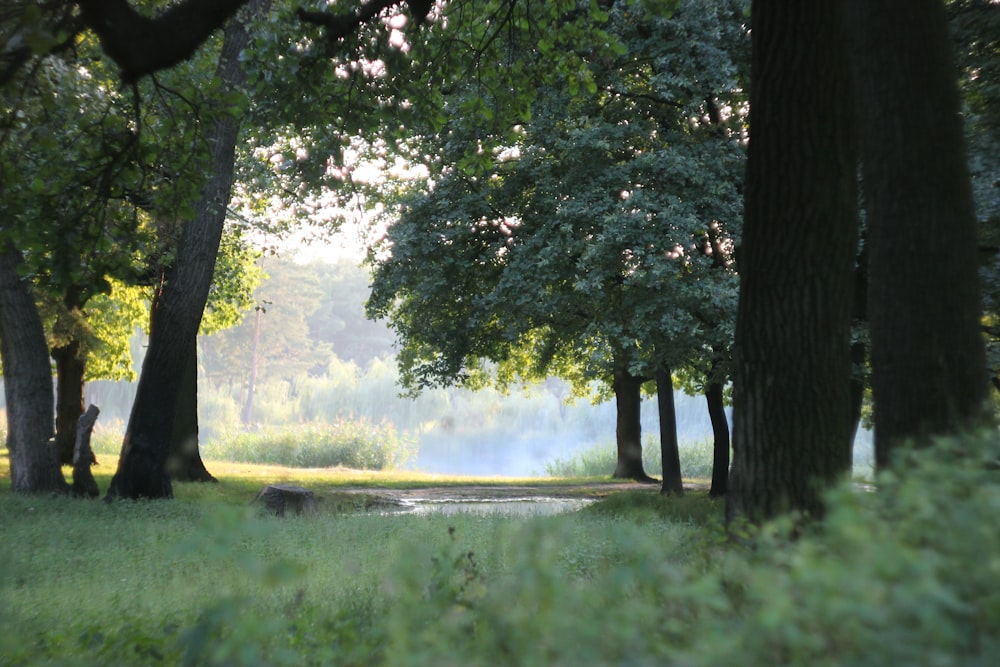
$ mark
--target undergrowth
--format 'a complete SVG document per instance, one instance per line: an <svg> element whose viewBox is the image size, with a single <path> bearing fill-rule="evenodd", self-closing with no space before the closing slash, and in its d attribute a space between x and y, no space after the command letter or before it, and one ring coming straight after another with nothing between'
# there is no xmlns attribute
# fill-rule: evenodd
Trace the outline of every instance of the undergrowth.
<svg viewBox="0 0 1000 667"><path fill-rule="evenodd" d="M880 476L875 493L848 484L831 491L825 520L805 528L791 519L771 523L738 543L726 542L718 522L720 504L693 493L679 499L629 493L582 512L530 520L493 516L329 516L283 520L262 518L235 506L210 507L202 502L89 503L60 498L0 497L0 664L379 665L410 667L437 665L846 665L991 665L1000 662L1000 577L1000 477L996 433L940 441L933 448L905 454L891 473Z"/></svg>
<svg viewBox="0 0 1000 667"><path fill-rule="evenodd" d="M545 465L545 474L557 477L585 477L608 476L616 467L617 456L615 443L605 441L569 458L558 458ZM712 475L713 455L713 444L709 439L682 443L679 449L682 475L686 478L695 478L710 479ZM661 454L658 439L647 436L643 445L643 465L646 472L651 475L662 475Z"/></svg>

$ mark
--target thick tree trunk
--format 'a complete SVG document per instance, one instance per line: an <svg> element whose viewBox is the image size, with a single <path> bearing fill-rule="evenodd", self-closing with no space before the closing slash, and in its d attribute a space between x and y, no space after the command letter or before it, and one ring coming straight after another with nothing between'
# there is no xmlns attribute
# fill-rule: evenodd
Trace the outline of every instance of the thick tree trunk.
<svg viewBox="0 0 1000 667"><path fill-rule="evenodd" d="M680 463L679 448L672 376L670 369L663 368L656 371L657 399L659 418L661 455L662 467L662 481L661 494L682 495L684 490Z"/></svg>
<svg viewBox="0 0 1000 667"><path fill-rule="evenodd" d="M875 402L875 445L877 466L888 465L893 448L907 439L958 431L982 419L988 390L980 318L977 246L972 194L966 163L955 68L944 5L940 0L852 0L848 3L857 89L870 264L869 310L873 393Z"/></svg>
<svg viewBox="0 0 1000 667"><path fill-rule="evenodd" d="M213 482L217 481L207 470L201 457L199 449L198 398L197 392L198 378L197 341L195 340L195 349L191 351L187 369L182 380L182 386L179 396L167 466L171 480L178 482Z"/></svg>
<svg viewBox="0 0 1000 667"><path fill-rule="evenodd" d="M656 481L645 473L642 458L641 429L641 387L645 379L631 375L623 364L617 364L614 373L613 386L616 402L616 425L617 465L613 474L613 478L628 479L644 482Z"/></svg>
<svg viewBox="0 0 1000 667"><path fill-rule="evenodd" d="M709 496L714 497L721 497L726 495L729 475L730 451L731 446L728 420L725 412L724 393L724 388L721 382L712 382L707 385L705 394L708 410L713 431L713 462L711 486Z"/></svg>
<svg viewBox="0 0 1000 667"><path fill-rule="evenodd" d="M44 330L33 296L30 282L17 274L22 255L8 244L0 253L0 355L2 359L7 417L7 439L12 490L17 493L67 493L70 487L63 476L53 441L53 389L48 347Z"/></svg>
<svg viewBox="0 0 1000 667"><path fill-rule="evenodd" d="M227 117L217 121L208 136L211 152L210 176L195 207L195 217L184 225L174 267L169 273L157 302L154 324L117 470L108 490L109 497L137 498L141 497L168 498L173 494L167 466L179 396L199 327L212 279L232 184L235 152L239 121ZM250 42L246 27L239 16L227 24L217 75L231 89L239 89L246 80L239 60L239 52ZM269 6L269 0L253 0L247 5L251 16L257 16Z"/></svg>
<svg viewBox="0 0 1000 667"><path fill-rule="evenodd" d="M752 85L743 243L740 259L741 286L736 326L734 396L734 457L727 500L727 517L744 517L755 523L789 510L818 516L822 511L821 491L850 467L850 321L857 233L856 165L849 71L841 33L840 1L825 0L797 3L755 0L752 6Z"/></svg>
<svg viewBox="0 0 1000 667"><path fill-rule="evenodd" d="M73 340L62 346L52 348L51 355L56 367L56 447L60 463L64 465L73 465L77 428L80 417L84 414L84 379L86 367L86 360L81 350L80 341Z"/></svg>

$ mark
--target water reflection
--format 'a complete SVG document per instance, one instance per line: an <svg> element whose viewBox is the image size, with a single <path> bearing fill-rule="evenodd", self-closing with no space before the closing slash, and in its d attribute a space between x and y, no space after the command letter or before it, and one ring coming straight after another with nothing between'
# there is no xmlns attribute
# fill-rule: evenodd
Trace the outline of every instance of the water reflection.
<svg viewBox="0 0 1000 667"><path fill-rule="evenodd" d="M549 516L578 510L591 503L592 499L539 497L521 498L469 500L429 499L414 498L403 501L403 507L413 513L428 514L432 513L450 515L467 513L476 514L500 514L520 517L541 516Z"/></svg>

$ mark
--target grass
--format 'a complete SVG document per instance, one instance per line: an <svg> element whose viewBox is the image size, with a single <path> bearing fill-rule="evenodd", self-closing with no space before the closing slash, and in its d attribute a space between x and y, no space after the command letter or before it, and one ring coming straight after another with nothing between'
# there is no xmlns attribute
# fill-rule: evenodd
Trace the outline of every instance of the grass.
<svg viewBox="0 0 1000 667"><path fill-rule="evenodd" d="M990 430L901 453L897 467L878 477L874 494L847 482L831 491L822 523L806 524L787 516L728 542L720 529L722 503L693 492L679 499L641 491L618 493L577 513L527 518L504 514L412 515L344 512L281 520L254 512L247 501L263 483L280 480L332 493L348 484L412 485L467 482L338 469L310 470L209 463L220 484L179 485L174 501L108 502L0 494L0 665L254 665L491 666L718 665L867 666L1000 664L1000 533L994 529L1000 498L997 432ZM103 481L111 474L110 458L97 471Z"/></svg>
<svg viewBox="0 0 1000 667"><path fill-rule="evenodd" d="M295 648L292 664L325 663L331 646L338 645L337 664L369 664L380 650L386 601L400 597L404 578L427 576L446 553L475 553L476 571L498 582L515 576L523 554L517 553L519 541L559 535L559 545L549 545L565 577L591 576L615 560L623 545L636 540L649 524L624 521L612 514L589 513L537 519L473 515L432 515L323 514L313 518L283 520L259 516L247 503L264 484L279 481L297 483L323 493L349 485L406 488L421 485L469 484L470 478L340 469L304 469L208 462L219 484L177 484L175 500L109 503L58 497L25 497L9 493L9 480L0 496L0 638L0 664L30 664L66 660L78 664L175 664L195 649L198 664L282 664L282 653L306 637L289 638L289 623L324 639L320 644ZM663 556L684 559L683 546L699 528L690 523L661 521ZM103 489L115 468L108 456L94 470ZM509 480L490 478L477 483L526 483L523 478ZM247 641L253 646L253 655L238 657ZM212 640L199 649L200 632ZM5 457L0 463L0 476L7 474Z"/></svg>

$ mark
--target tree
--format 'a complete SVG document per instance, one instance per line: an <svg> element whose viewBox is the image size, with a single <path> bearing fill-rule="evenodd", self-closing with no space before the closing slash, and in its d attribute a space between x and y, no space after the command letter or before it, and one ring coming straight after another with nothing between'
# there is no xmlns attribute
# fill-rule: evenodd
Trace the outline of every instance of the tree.
<svg viewBox="0 0 1000 667"><path fill-rule="evenodd" d="M868 228L866 243L869 259L869 308L876 463L882 468L890 463L892 450L908 439L953 432L982 419L986 394L984 347L981 335L976 223L966 157L957 85L945 8L939 0L907 2L849 2L858 102L864 189ZM948 239L948 252L942 252L940 239Z"/></svg>
<svg viewBox="0 0 1000 667"><path fill-rule="evenodd" d="M0 16L5 28L3 49L0 53L0 86L10 83L33 57L60 53L73 47L76 36L88 28L99 36L104 51L120 68L123 81L133 82L142 77L172 66L190 57L202 43L248 0L187 0L173 5L153 19L135 11L127 0L79 0L75 2L36 3L14 0Z"/></svg>
<svg viewBox="0 0 1000 667"><path fill-rule="evenodd" d="M976 424L981 417L984 385L982 342L977 333L978 306L974 228L945 14L937 0L904 5L892 2L850 3L844 15L836 2L820 2L793 8L762 0L753 4L753 83L740 306L737 325L734 464L727 513L760 520L786 510L822 514L820 492L849 462L851 274L856 261L854 114L848 100L856 97L868 224L868 296L876 418L881 460L904 438L955 432ZM846 52L851 52L855 80L851 83ZM931 241L947 237L947 249Z"/></svg>
<svg viewBox="0 0 1000 667"><path fill-rule="evenodd" d="M712 224L737 218L734 169L741 161L738 143L729 132L690 119L710 115L718 93L729 97L735 89L735 69L725 49L708 37L698 47L715 61L685 61L687 34L718 35L725 18L696 3L687 3L670 22L630 6L611 17L627 48L608 64L595 65L593 90L543 88L532 110L532 120L521 125L515 143L474 163L461 154L435 180L432 191L409 205L387 236L385 257L378 259L369 313L390 317L402 343L400 358L404 380L416 385L466 380L481 358L501 363L522 357L516 350L527 342L538 355L521 373L565 372L551 361L576 357L572 364L586 372L568 371L586 384L597 378L613 388L618 404L619 463L614 476L643 479L638 412L640 386L655 373L684 363L705 340L694 312L717 300L726 285L726 271L712 271L711 253L696 250ZM465 143L458 127L449 134L450 146ZM677 477L664 488L676 491Z"/></svg>
<svg viewBox="0 0 1000 667"><path fill-rule="evenodd" d="M752 7L752 61L750 107L750 138L746 177L742 247L738 257L741 281L736 326L735 352L733 462L727 499L727 515L758 521L790 509L820 515L822 489L850 468L850 322L858 231L853 115L849 67L844 50L839 2L827 0L792 5L766 0L756 0Z"/></svg>
<svg viewBox="0 0 1000 667"><path fill-rule="evenodd" d="M211 284L232 184L234 155L240 122L233 116L224 116L216 120L207 138L210 153L209 176L194 207L194 216L183 225L175 262L168 268L162 288L154 300L149 344L117 470L108 489L108 496L128 498L148 497L155 498L172 497L172 487L167 466L179 395L185 373L188 369ZM227 24L217 75L232 91L238 91L246 79L238 56L249 42L248 20L267 12L268 0L253 0L246 15Z"/></svg>
<svg viewBox="0 0 1000 667"><path fill-rule="evenodd" d="M62 475L54 445L50 441L53 431L52 407L53 395L47 346L30 283L17 273L22 257L8 242L0 257L0 350L5 376L4 387L7 409L8 432L7 436L13 492L25 493L68 492L69 487Z"/></svg>
<svg viewBox="0 0 1000 667"><path fill-rule="evenodd" d="M987 341L987 363L993 388L1000 393L1000 331L997 326L1000 303L1000 71L1000 59L996 56L1000 48L1000 5L984 0L956 0L947 4L956 58L960 76L959 83L963 105L962 110L976 214L979 220L978 236L982 271L982 295L985 314L983 323Z"/></svg>
<svg viewBox="0 0 1000 667"><path fill-rule="evenodd" d="M329 344L315 340L308 320L319 309L326 286L321 279L322 266L300 264L278 257L264 257L259 265L268 276L252 294L253 316L245 319L240 325L202 340L203 357L206 373L216 385L226 382L244 384L253 371L253 350L256 346L260 352L257 359L257 376L260 381L271 379L291 382L297 378L326 368L332 353ZM274 321L281 322L281 326L275 326Z"/></svg>

